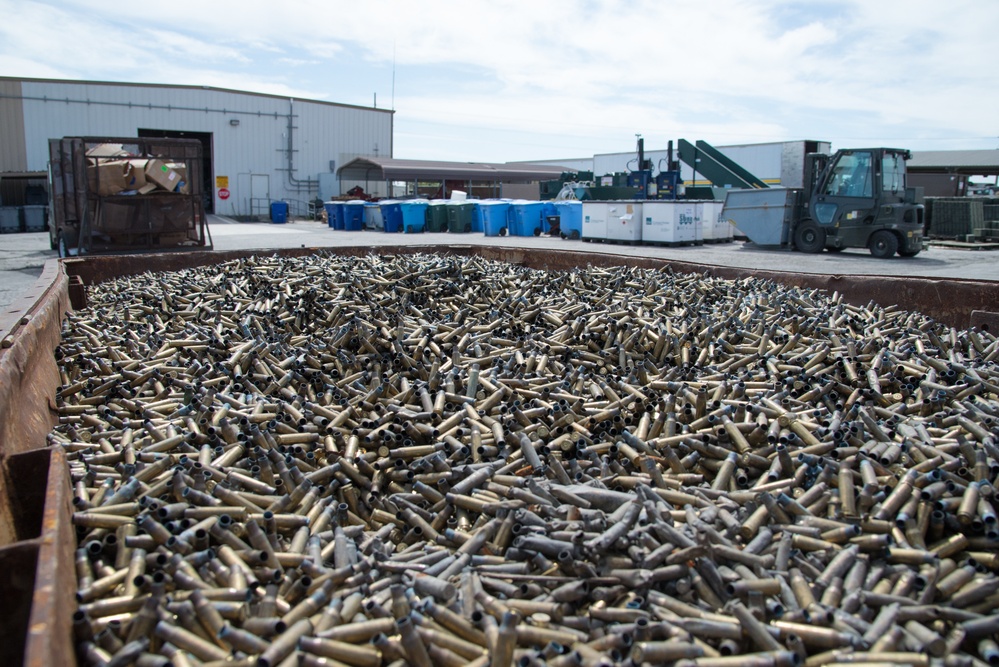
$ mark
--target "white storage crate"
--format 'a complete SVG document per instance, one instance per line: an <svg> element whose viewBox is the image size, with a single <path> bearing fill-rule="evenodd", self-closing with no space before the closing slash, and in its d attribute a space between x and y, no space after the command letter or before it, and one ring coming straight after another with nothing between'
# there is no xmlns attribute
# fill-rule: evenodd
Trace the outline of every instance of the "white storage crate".
<svg viewBox="0 0 999 667"><path fill-rule="evenodd" d="M627 242L640 242L642 238L643 221L642 216L643 202L637 201L618 201L608 203L607 226L607 239L612 241Z"/></svg>
<svg viewBox="0 0 999 667"><path fill-rule="evenodd" d="M697 239L696 228L696 206L692 203L681 200L677 201L651 201L643 203L643 212L644 222L641 240L645 243L686 244L694 243Z"/></svg>

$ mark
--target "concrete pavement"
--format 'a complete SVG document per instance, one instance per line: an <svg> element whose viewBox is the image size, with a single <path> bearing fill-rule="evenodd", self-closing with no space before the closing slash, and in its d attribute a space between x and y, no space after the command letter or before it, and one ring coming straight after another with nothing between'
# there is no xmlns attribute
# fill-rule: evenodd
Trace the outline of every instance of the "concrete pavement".
<svg viewBox="0 0 999 667"><path fill-rule="evenodd" d="M359 245L483 245L548 249L565 249L693 262L712 265L838 275L875 275L973 279L999 281L999 252L933 248L914 258L873 259L866 250L848 250L837 254L823 253L812 255L784 250L762 249L740 242L688 247L627 246L539 237L486 237L480 233L464 234L435 233L413 234L389 234L370 230L358 232L335 231L316 221L295 221L282 225L267 223L239 223L217 216L209 216L210 232L215 248L221 250L354 246ZM8 234L0 236L0 308L7 309L38 278L45 260L56 257L55 251L49 250L48 233Z"/></svg>

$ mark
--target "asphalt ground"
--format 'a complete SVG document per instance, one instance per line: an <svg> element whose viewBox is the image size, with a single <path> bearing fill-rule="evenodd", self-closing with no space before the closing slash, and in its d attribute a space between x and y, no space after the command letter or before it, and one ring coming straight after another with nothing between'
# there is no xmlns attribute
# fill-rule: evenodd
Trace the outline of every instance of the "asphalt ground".
<svg viewBox="0 0 999 667"><path fill-rule="evenodd" d="M410 234L389 234L373 230L355 232L335 231L316 221L293 221L286 224L258 223L240 223L217 216L209 216L211 238L217 250L227 250L370 245L480 245L597 252L634 257L649 257L721 266L838 275L913 276L935 278L957 278L999 281L999 252L932 247L915 258L874 259L866 250L854 249L836 253L808 254L777 249L764 249L742 242L673 247L619 245L544 237L486 237L480 233L462 234L436 233ZM48 233L0 235L0 309L17 309L17 301L39 276L45 261L58 255L50 249Z"/></svg>

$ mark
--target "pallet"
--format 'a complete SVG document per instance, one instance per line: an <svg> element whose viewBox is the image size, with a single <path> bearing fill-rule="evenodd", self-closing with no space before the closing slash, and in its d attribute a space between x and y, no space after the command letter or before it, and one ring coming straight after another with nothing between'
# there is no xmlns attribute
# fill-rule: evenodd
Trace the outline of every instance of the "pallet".
<svg viewBox="0 0 999 667"><path fill-rule="evenodd" d="M933 247L966 250L999 250L999 242L969 242L953 240L933 240L931 239L928 244Z"/></svg>
<svg viewBox="0 0 999 667"><path fill-rule="evenodd" d="M955 235L935 235L931 234L926 236L927 241L931 242L947 242L970 243L999 243L999 230L988 230L996 233L985 235L980 235L976 233Z"/></svg>
<svg viewBox="0 0 999 667"><path fill-rule="evenodd" d="M681 247L702 245L702 241L678 241L674 242L664 241L649 241L643 240L641 244L656 247L667 247L671 248L676 247Z"/></svg>
<svg viewBox="0 0 999 667"><path fill-rule="evenodd" d="M703 244L719 244L728 243L732 242L733 238L724 238L722 239L703 239Z"/></svg>

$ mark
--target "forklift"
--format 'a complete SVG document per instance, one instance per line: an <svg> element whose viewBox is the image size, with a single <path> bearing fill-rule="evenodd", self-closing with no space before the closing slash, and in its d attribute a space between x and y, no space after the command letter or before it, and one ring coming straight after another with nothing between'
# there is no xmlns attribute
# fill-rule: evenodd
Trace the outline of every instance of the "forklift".
<svg viewBox="0 0 999 667"><path fill-rule="evenodd" d="M924 249L924 209L920 190L906 187L905 161L912 156L908 150L889 148L841 149L831 156L815 152L805 157L804 188L768 188L729 190L722 214L753 242L762 246L772 245L789 246L802 252L817 253L822 251L839 252L846 248L867 248L875 258L888 258L893 256L914 257Z"/></svg>

